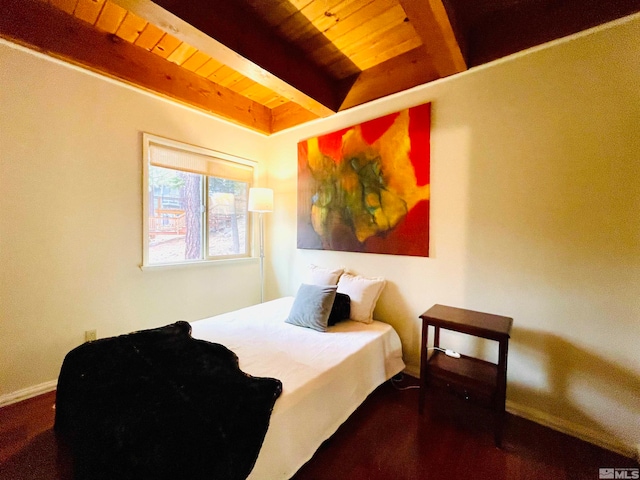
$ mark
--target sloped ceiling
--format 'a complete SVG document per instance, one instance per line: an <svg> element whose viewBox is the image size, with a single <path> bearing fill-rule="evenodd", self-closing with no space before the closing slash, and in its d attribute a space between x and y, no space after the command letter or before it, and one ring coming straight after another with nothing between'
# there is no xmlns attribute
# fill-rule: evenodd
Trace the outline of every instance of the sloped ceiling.
<svg viewBox="0 0 640 480"><path fill-rule="evenodd" d="M640 11L640 0L209 0L0 0L0 37L174 99L255 130L269 134L447 76L496 59Z"/></svg>

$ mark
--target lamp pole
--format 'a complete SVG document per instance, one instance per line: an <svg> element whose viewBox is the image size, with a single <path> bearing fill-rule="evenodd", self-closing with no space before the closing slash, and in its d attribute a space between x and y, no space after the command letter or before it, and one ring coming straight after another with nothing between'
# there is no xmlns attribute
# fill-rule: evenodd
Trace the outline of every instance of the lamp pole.
<svg viewBox="0 0 640 480"><path fill-rule="evenodd" d="M261 303L265 302L264 301L264 220L263 218L264 212L259 212L259 224L260 246L260 274L261 296Z"/></svg>
<svg viewBox="0 0 640 480"><path fill-rule="evenodd" d="M264 221L263 214L269 212L273 212L273 190L266 188L250 188L249 192L248 211L258 213L259 226L260 258L260 275L261 297L261 303L264 302Z"/></svg>

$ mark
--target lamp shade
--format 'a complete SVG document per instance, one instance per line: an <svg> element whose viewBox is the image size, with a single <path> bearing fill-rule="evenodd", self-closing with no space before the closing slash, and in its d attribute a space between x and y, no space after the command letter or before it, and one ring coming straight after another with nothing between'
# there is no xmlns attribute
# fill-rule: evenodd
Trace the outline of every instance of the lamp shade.
<svg viewBox="0 0 640 480"><path fill-rule="evenodd" d="M273 190L268 188L250 188L249 192L248 207L248 211L253 212L273 212Z"/></svg>

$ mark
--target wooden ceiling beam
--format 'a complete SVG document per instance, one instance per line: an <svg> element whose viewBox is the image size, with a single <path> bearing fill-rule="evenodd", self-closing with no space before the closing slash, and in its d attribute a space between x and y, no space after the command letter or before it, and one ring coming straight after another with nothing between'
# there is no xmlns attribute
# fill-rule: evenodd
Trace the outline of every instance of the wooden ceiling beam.
<svg viewBox="0 0 640 480"><path fill-rule="evenodd" d="M99 31L92 26L48 4L35 0L1 0L0 5L0 36L14 42L63 60L118 79L217 115L249 128L266 133L271 133L271 113L269 109L229 89L220 86L194 73L188 71L156 55L108 33Z"/></svg>
<svg viewBox="0 0 640 480"><path fill-rule="evenodd" d="M275 133L297 125L317 119L318 117L309 111L302 108L298 105L292 102L287 102L287 103L277 106L272 109L272 132Z"/></svg>
<svg viewBox="0 0 640 480"><path fill-rule="evenodd" d="M226 65L321 117L327 116L337 111L344 95L338 88L339 83L305 57L301 49L288 44L276 35L251 12L243 8L234 0L211 2L207 0L158 0L154 3L149 0L113 0L114 2Z"/></svg>
<svg viewBox="0 0 640 480"><path fill-rule="evenodd" d="M467 70L467 66L454 32L446 10L441 0L399 0L409 20L420 37L424 45L423 49L424 55L429 55L434 66L440 77L444 77Z"/></svg>
<svg viewBox="0 0 640 480"><path fill-rule="evenodd" d="M440 78L429 61L425 58L422 46L379 64L360 73L348 93L340 109L343 110L432 81Z"/></svg>

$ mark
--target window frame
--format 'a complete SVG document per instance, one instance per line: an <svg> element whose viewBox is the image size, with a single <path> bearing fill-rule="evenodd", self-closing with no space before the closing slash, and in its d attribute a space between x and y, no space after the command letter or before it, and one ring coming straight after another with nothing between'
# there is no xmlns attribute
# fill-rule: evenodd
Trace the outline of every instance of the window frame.
<svg viewBox="0 0 640 480"><path fill-rule="evenodd" d="M142 251L142 262L141 269L171 268L192 265L210 265L238 261L255 260L255 247L253 221L248 210L245 238L246 254L240 254L213 256L209 256L208 200L209 177L223 178L227 177L199 173L202 177L201 186L201 196L203 204L201 204L201 259L185 259L180 261L163 263L149 263L149 172L151 164L151 145L155 144L161 147L166 147L211 158L213 162L221 160L252 168L251 180L247 187L247 196L250 189L256 184L258 162L252 160L209 149L143 132L143 136L142 215L142 230L143 234Z"/></svg>

